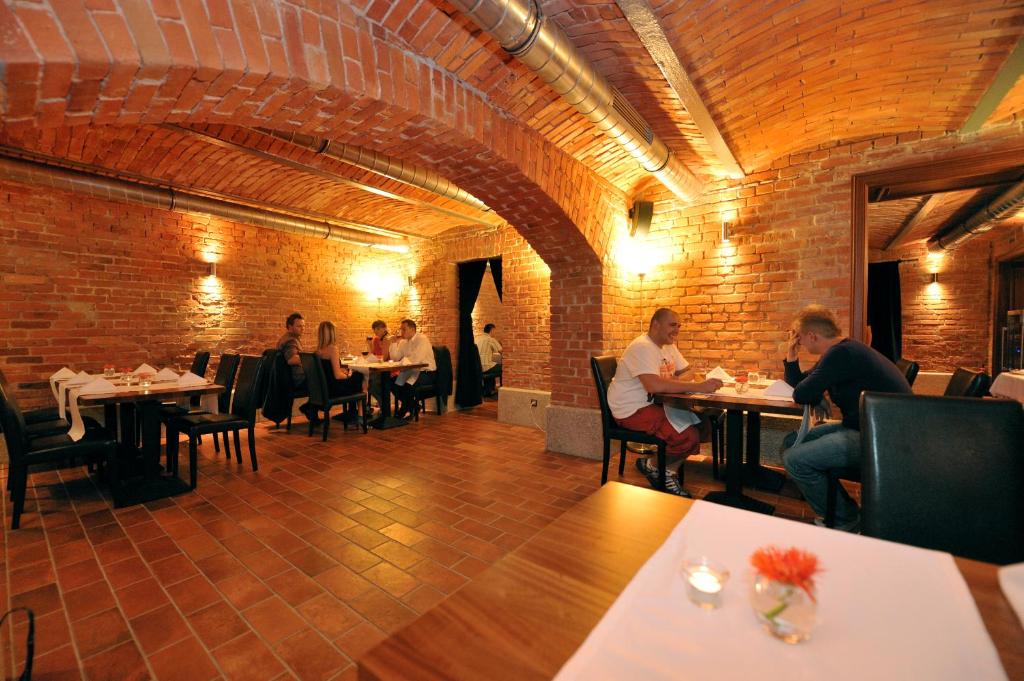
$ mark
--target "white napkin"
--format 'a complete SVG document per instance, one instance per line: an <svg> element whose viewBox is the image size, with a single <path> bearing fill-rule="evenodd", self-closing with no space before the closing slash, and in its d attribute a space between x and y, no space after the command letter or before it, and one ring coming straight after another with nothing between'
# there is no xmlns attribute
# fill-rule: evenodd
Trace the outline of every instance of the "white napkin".
<svg viewBox="0 0 1024 681"><path fill-rule="evenodd" d="M190 372L187 372L178 378L178 385L186 387L191 386L198 386L207 385L207 381L204 379Z"/></svg>
<svg viewBox="0 0 1024 681"><path fill-rule="evenodd" d="M58 405L59 415L62 419L66 418L66 403L67 389L72 387L83 386L91 380L91 376L86 371L81 371L74 377L62 383L61 388L58 392Z"/></svg>
<svg viewBox="0 0 1024 681"><path fill-rule="evenodd" d="M76 375L74 371L66 367L54 373L49 379L52 391L54 395L55 399L59 399L57 393L57 389L56 384L58 380L63 380L72 378Z"/></svg>
<svg viewBox="0 0 1024 681"><path fill-rule="evenodd" d="M168 368L164 368L155 374L155 380L161 381L166 380L176 380L180 377L176 372Z"/></svg>
<svg viewBox="0 0 1024 681"><path fill-rule="evenodd" d="M410 357L406 356L408 357L403 357L399 363L401 365L408 365L413 363L413 362Z"/></svg>
<svg viewBox="0 0 1024 681"><path fill-rule="evenodd" d="M720 366L717 366L706 374L706 378L711 379L717 379L730 382L736 380Z"/></svg>
<svg viewBox="0 0 1024 681"><path fill-rule="evenodd" d="M145 363L143 363L131 373L135 374L148 373L152 374L156 374L156 369L149 365Z"/></svg>
<svg viewBox="0 0 1024 681"><path fill-rule="evenodd" d="M665 406L664 408L667 419L674 429L679 433L694 425L699 424L700 418L690 411L669 406Z"/></svg>
<svg viewBox="0 0 1024 681"><path fill-rule="evenodd" d="M70 402L69 406L71 427L67 435L74 441L80 440L85 434L85 425L80 413L78 399L80 395L113 394L118 390L113 383L101 377L97 377L84 385L70 390Z"/></svg>
<svg viewBox="0 0 1024 681"><path fill-rule="evenodd" d="M78 395L115 393L117 390L113 383L101 377L96 377L78 390Z"/></svg>
<svg viewBox="0 0 1024 681"><path fill-rule="evenodd" d="M1024 624L1024 562L998 568L998 577L1001 588L1004 594L1016 613L1023 626Z"/></svg>
<svg viewBox="0 0 1024 681"><path fill-rule="evenodd" d="M776 380L764 390L764 397L773 397L792 398L793 392L793 388L783 380Z"/></svg>

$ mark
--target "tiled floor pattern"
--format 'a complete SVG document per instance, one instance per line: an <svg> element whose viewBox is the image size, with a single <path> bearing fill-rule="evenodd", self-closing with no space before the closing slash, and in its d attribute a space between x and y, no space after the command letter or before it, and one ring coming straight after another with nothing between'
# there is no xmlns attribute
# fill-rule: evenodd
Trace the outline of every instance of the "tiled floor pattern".
<svg viewBox="0 0 1024 681"><path fill-rule="evenodd" d="M30 606L37 616L35 679L247 679L356 679L355 660L370 647L446 597L598 487L601 463L546 452L541 431L497 423L493 402L472 411L427 417L411 427L366 434L333 428L328 443L306 436L306 422L299 420L290 433L262 425L257 431L259 472L216 455L210 442L201 447L200 480L197 492L117 511L82 468L32 474L22 529L9 531L9 498L3 508L5 578L0 588L0 603ZM709 462L697 460L687 466L687 488L699 495L723 487L711 478ZM788 486L781 495L753 494L778 505L777 514L802 518L809 510ZM630 464L623 479L634 484L647 484ZM24 630L20 625L13 634L19 650Z"/></svg>

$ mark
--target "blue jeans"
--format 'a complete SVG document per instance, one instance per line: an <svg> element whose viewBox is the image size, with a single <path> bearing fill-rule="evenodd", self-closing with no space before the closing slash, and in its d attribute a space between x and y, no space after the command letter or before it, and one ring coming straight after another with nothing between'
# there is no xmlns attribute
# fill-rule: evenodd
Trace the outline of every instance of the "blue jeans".
<svg viewBox="0 0 1024 681"><path fill-rule="evenodd" d="M828 482L827 471L834 468L859 466L861 453L859 431L846 428L839 423L831 423L813 427L799 445L793 446L797 433L790 433L784 440L785 451L782 458L787 472L797 485L807 501L818 516L824 516L826 511ZM859 516L859 508L840 484L837 497L836 525L840 526L855 522Z"/></svg>

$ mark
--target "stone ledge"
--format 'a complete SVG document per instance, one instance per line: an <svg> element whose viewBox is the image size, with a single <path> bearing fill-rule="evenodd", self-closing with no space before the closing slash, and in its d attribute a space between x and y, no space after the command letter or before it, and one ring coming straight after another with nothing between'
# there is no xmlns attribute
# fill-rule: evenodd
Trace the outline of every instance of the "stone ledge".
<svg viewBox="0 0 1024 681"><path fill-rule="evenodd" d="M531 427L543 430L545 421L544 413L550 403L550 392L530 389L500 387L499 391L498 408L498 422ZM531 400L537 400L537 407L532 406Z"/></svg>
<svg viewBox="0 0 1024 681"><path fill-rule="evenodd" d="M549 450L581 457L600 460L603 453L601 415L599 409L587 409L557 405L552 405L546 409L546 445Z"/></svg>

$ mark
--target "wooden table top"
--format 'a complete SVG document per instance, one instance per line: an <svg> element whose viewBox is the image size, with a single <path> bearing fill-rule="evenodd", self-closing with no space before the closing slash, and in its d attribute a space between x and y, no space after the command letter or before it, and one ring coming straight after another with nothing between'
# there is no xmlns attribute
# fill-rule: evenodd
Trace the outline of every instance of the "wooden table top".
<svg viewBox="0 0 1024 681"><path fill-rule="evenodd" d="M190 387L183 387L174 382L164 384L155 383L147 389L143 390L136 386L126 390L123 386L116 386L118 392L98 394L79 395L79 402L93 405L135 402L141 402L187 396L221 393L225 390L224 386L212 384Z"/></svg>
<svg viewBox="0 0 1024 681"><path fill-rule="evenodd" d="M359 679L366 681L466 679L509 680L548 679L554 676L585 639L640 568L660 546L690 508L693 501L613 481L571 509L531 539L445 601L367 653L359 662ZM1024 631L997 584L996 566L957 558L956 562L970 588L1010 678L1024 678Z"/></svg>
<svg viewBox="0 0 1024 681"><path fill-rule="evenodd" d="M754 411L764 413L802 415L804 407L787 398L767 398L749 392L742 395L719 393L656 393L653 400L657 403L687 409L697 406L749 411Z"/></svg>
<svg viewBox="0 0 1024 681"><path fill-rule="evenodd" d="M340 361L340 366L347 368L366 369L373 371L381 372L385 371L389 372L397 370L399 371L421 369L430 366L426 363L408 364L403 365L395 361L367 363L355 361L348 362Z"/></svg>

